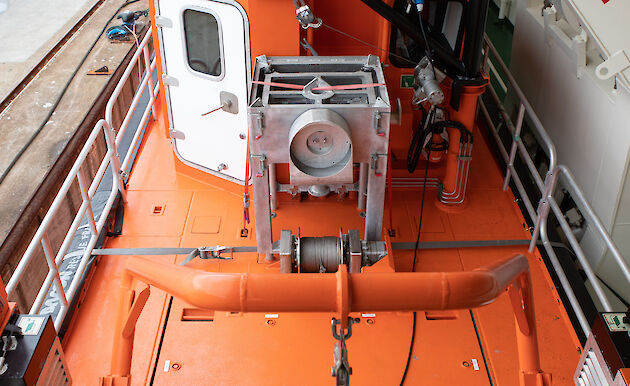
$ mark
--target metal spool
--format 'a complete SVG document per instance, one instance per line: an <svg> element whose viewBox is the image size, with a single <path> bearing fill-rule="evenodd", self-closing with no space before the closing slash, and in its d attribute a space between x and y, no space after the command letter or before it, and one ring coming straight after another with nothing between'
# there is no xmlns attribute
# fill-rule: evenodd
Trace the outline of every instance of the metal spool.
<svg viewBox="0 0 630 386"><path fill-rule="evenodd" d="M300 237L300 255L298 260L300 265L300 272L337 272L339 264L343 264L344 251L342 239L338 237L330 236L323 237Z"/></svg>
<svg viewBox="0 0 630 386"><path fill-rule="evenodd" d="M290 150L290 157L293 164L302 172L313 177L329 177L338 173L352 161L352 145L349 128L343 117L334 111L327 109L312 109L303 113L294 120L289 132Z"/></svg>

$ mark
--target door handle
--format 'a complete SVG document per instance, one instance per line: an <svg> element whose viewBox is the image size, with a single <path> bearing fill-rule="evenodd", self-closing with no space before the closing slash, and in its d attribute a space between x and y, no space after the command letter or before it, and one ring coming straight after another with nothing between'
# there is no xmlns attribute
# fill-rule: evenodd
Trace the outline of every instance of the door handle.
<svg viewBox="0 0 630 386"><path fill-rule="evenodd" d="M233 94L225 91L221 91L219 95L220 97L220 105L212 109L205 113L201 114L201 116L205 116L217 111L222 110L232 114L238 114L238 98Z"/></svg>

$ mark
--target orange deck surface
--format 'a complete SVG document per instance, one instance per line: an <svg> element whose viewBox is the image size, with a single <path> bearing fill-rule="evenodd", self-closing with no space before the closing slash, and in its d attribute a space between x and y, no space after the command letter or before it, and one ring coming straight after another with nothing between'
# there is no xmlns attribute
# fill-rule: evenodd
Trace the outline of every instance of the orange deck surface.
<svg viewBox="0 0 630 386"><path fill-rule="evenodd" d="M132 384L181 385L326 385L335 383L329 371L333 362L333 340L329 314L280 314L271 323L260 313L242 314L215 313L213 321L182 321L183 310L190 307L158 290L153 290L137 325L132 370ZM230 183L221 181L210 184L176 171L176 161L159 119L147 129L142 151L130 179L122 236L107 240L106 247L196 247L204 245L255 245L254 232L246 240L238 236L242 221L242 191ZM518 385L518 364L513 313L507 295L502 295L493 303L478 310L468 311L418 313L415 347L406 385ZM517 239L530 238L511 191L501 191L502 175L482 135L477 134L465 210L455 213L444 212L436 206L436 190L427 190L421 241ZM418 251L416 271L453 271L468 270L519 253L527 255L531 267L542 370L552 373L554 385L569 385L579 357L580 346L539 254L528 254L526 246ZM125 256L104 256L99 259L91 282L63 342L72 377L76 385L97 385L100 377L109 373L114 322L120 277ZM363 319L347 342L349 363L353 368L351 382L355 385L398 385L405 366L412 325L412 313L377 313L370 323ZM300 202L283 197L273 223L275 240L282 229L301 230L302 235L338 235L339 228L364 230L355 200L338 201L336 197ZM394 241L415 241L419 215L420 191L407 189L393 191ZM212 271L235 272L279 272L279 264L258 263L255 254L243 254L230 261L194 261L195 266ZM397 271L410 271L412 251L395 251L393 257ZM150 258L172 262L181 261L185 256L159 256ZM153 214L154 206L163 206L163 214Z"/></svg>

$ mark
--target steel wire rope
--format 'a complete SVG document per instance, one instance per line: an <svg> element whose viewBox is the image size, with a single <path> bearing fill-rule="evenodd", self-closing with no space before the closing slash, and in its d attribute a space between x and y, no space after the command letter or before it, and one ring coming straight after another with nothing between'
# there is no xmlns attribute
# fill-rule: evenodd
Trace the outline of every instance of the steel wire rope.
<svg viewBox="0 0 630 386"><path fill-rule="evenodd" d="M421 197L420 212L417 236L415 243L414 250L412 268L412 272L415 272L415 270L417 255L420 239L423 215L427 181L430 155L432 144L432 137L429 140L426 163L425 167L423 187ZM415 334L417 322L417 311L413 311L413 317L411 338L409 346L409 350L405 367L400 384L400 386L403 386L407 376L413 352L415 340Z"/></svg>
<svg viewBox="0 0 630 386"><path fill-rule="evenodd" d="M419 243L420 239L426 189L430 156L432 145L432 136L430 136L427 153L424 175L423 187L421 196L420 213L417 236L414 248L412 272L415 272L415 268ZM408 354L403 374L401 379L400 386L404 385L408 372L413 352L415 340L417 320L417 311L413 311L413 315L412 330ZM427 56L431 64L435 79L435 70L430 50L429 43L424 30L424 24L422 20L422 14L418 8L418 14L420 26L425 45ZM426 123L430 123L426 127L433 123L432 120L435 116L435 109L432 107L426 117ZM421 131L419 127L417 131ZM431 114L433 111L433 117ZM420 149L422 146L420 143Z"/></svg>
<svg viewBox="0 0 630 386"><path fill-rule="evenodd" d="M347 37L359 42L372 48L376 49L405 61L411 64L416 65L417 63L409 59L394 53L394 52L387 50L372 44L363 40L343 31L326 24L326 23L322 22L322 26Z"/></svg>
<svg viewBox="0 0 630 386"><path fill-rule="evenodd" d="M44 119L39 126L20 149L0 176L0 185L4 181L19 160L21 158L32 143L43 130L47 124L66 93L75 77L100 39L110 23L114 20L121 10L130 5L141 0L129 0L120 6L112 16L108 19L103 28L97 36L76 67L62 89L62 91L58 96Z"/></svg>

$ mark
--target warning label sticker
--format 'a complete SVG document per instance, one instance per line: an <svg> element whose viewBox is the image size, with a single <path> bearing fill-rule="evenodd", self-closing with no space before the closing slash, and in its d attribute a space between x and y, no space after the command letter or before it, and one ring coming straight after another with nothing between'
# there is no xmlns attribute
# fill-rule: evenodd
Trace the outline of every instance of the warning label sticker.
<svg viewBox="0 0 630 386"><path fill-rule="evenodd" d="M609 2L611 0L603 0L601 1L605 4Z"/></svg>
<svg viewBox="0 0 630 386"><path fill-rule="evenodd" d="M400 87L403 88L413 88L414 80L414 75L412 74L404 74L402 75L401 76L401 80Z"/></svg>
<svg viewBox="0 0 630 386"><path fill-rule="evenodd" d="M46 318L42 316L24 316L19 320L18 325L21 329L23 335L38 335L41 328Z"/></svg>
<svg viewBox="0 0 630 386"><path fill-rule="evenodd" d="M630 331L630 325L624 322L625 313L604 313L603 316L610 331Z"/></svg>

